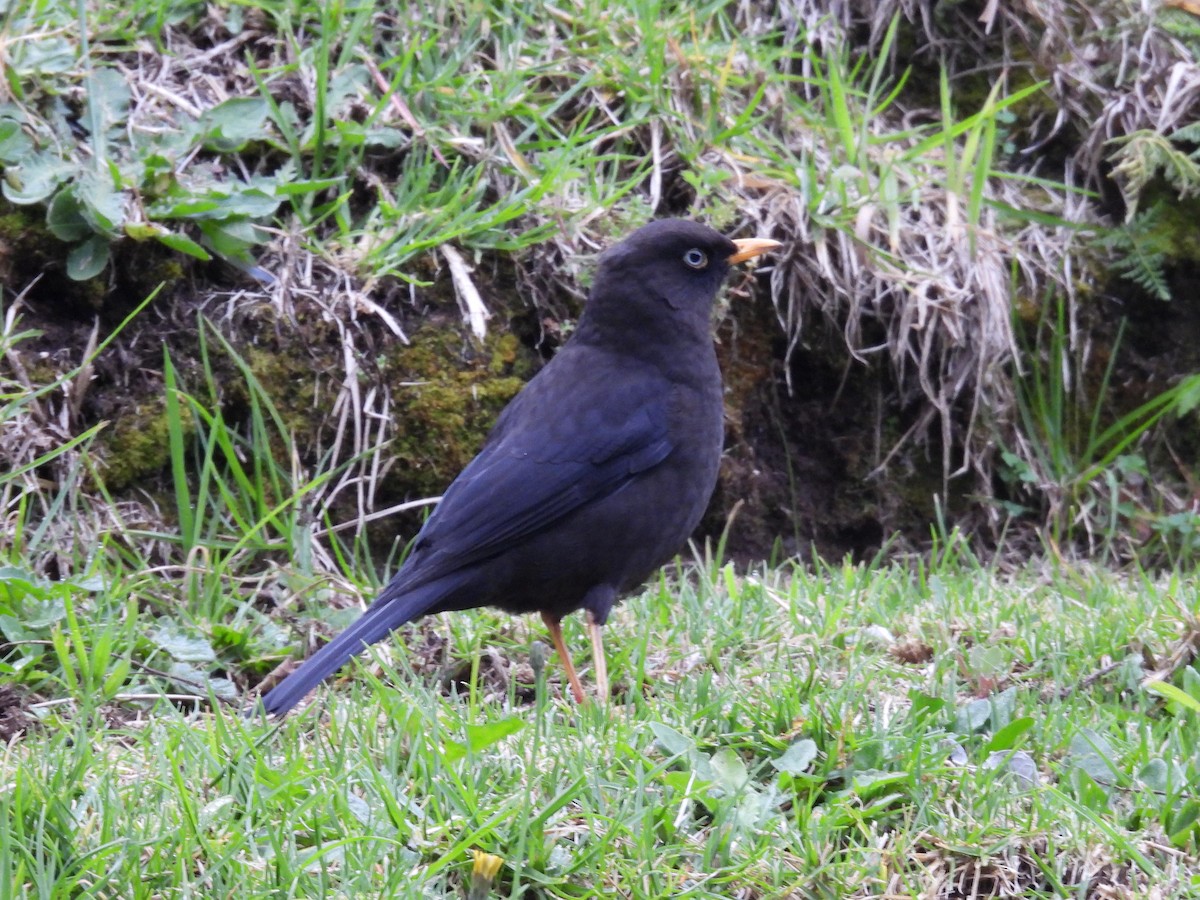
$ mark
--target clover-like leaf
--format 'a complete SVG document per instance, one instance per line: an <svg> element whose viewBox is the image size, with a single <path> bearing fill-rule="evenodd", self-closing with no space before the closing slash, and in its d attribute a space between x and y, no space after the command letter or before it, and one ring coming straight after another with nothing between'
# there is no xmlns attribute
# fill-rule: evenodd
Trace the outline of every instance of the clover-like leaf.
<svg viewBox="0 0 1200 900"><path fill-rule="evenodd" d="M102 235L93 235L76 246L69 252L67 260L67 272L69 277L76 281L85 281L98 275L105 269L110 259L110 242Z"/></svg>

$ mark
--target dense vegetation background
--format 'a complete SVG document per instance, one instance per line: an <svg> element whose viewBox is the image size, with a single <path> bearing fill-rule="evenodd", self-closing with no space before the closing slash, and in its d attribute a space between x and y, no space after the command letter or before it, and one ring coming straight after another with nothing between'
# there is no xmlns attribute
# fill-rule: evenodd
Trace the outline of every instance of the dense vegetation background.
<svg viewBox="0 0 1200 900"><path fill-rule="evenodd" d="M653 215L693 215L731 232L772 234L789 245L767 272L734 288L718 327L729 385L729 457L707 532L718 534L736 501L746 500L729 546L745 559L783 552L872 553L899 534L902 548L926 547L931 520L964 527L993 547L1001 534L1042 537L1059 549L1162 562L1195 555L1195 419L1198 322L1190 297L1195 284L1195 16L1183 5L1143 12L1121 3L1016 13L1005 5L732 5L531 11L497 3L390 12L371 5L200 6L185 4L89 14L51 4L9 9L8 100L0 121L10 378L31 391L62 378L71 396L37 398L1 450L15 467L104 421L86 445L106 488L133 504L170 495L162 345L194 395L207 368L219 389L203 401L245 427L248 368L306 471L340 471L301 502L338 522L437 493L473 453L496 412L568 333L585 292L590 254ZM158 294L101 355L89 351L154 290ZM201 355L206 319L230 349ZM381 526L377 540L414 529L416 514Z"/></svg>
<svg viewBox="0 0 1200 900"><path fill-rule="evenodd" d="M7 738L0 862L16 894L124 896L443 892L469 880L468 848L504 855L502 890L539 896L841 896L1194 895L1197 887L1196 557L1200 547L1200 283L1200 15L1191 0L1150 3L601 3L168 2L100 4L13 0L0 4L0 312L0 728ZM728 289L715 326L728 389L726 461L695 557L619 614L622 717L560 704L527 625L487 613L409 628L403 653L360 693L330 698L327 715L266 736L221 711L348 620L399 557L426 507L474 452L500 408L572 332L596 251L648 219L669 214L786 242L782 252Z"/></svg>

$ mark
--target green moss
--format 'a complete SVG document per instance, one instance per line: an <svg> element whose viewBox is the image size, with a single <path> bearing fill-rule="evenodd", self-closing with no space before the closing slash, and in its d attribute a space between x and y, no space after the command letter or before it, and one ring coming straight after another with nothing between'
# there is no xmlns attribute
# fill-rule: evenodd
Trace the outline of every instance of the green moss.
<svg viewBox="0 0 1200 900"><path fill-rule="evenodd" d="M104 452L103 476L106 487L112 491L118 491L136 482L143 481L164 469L169 462L170 454L167 419L165 405L159 397L126 410L100 437ZM189 439L195 429L194 420L187 407L181 409L185 439Z"/></svg>
<svg viewBox="0 0 1200 900"><path fill-rule="evenodd" d="M534 369L531 358L523 352L519 340L511 333L489 335L482 348L466 347L456 329L426 327L413 335L411 346L398 346L384 360L385 379L392 384L396 440L391 451L397 461L388 478L390 486L408 495L431 495L439 493L478 451L501 410L519 391Z"/></svg>
<svg viewBox="0 0 1200 900"><path fill-rule="evenodd" d="M48 230L43 217L30 215L26 210L10 208L0 216L0 264L6 272L11 269L31 273L56 265L60 265L65 245Z"/></svg>
<svg viewBox="0 0 1200 900"><path fill-rule="evenodd" d="M390 388L396 437L385 453L395 460L382 484L376 486L382 498L438 495L477 452L498 415L535 370L534 357L513 333L493 331L482 346L465 342L456 323L428 322L411 335L411 344L390 343L380 356L360 374L364 380L381 382ZM316 446L322 397L332 401L344 367L338 336L320 333L321 321L299 321L304 340L283 346L264 332L262 343L241 348L243 358L275 406L288 433L294 434L300 447ZM230 378L230 390L239 391L240 378ZM226 402L240 403L238 396L229 396Z"/></svg>
<svg viewBox="0 0 1200 900"><path fill-rule="evenodd" d="M311 355L311 346L303 342L283 348L243 347L241 351L244 360L279 413L288 434L304 435L314 431L320 419L313 413L319 378L332 377L341 366L341 360L331 358L314 360ZM246 387L239 376L232 381L240 394L245 395ZM233 399L243 402L246 397L242 396ZM302 446L313 443L301 440Z"/></svg>
<svg viewBox="0 0 1200 900"><path fill-rule="evenodd" d="M1195 225L1200 219L1200 198L1192 197L1180 199L1165 191L1161 203L1157 203L1160 214L1155 223L1155 229L1169 248L1169 261L1174 264L1185 262L1200 263L1200 232ZM1150 206L1154 206L1159 198L1155 193L1148 197Z"/></svg>
<svg viewBox="0 0 1200 900"><path fill-rule="evenodd" d="M35 224L31 218L19 212L8 212L0 216L0 239L14 242L23 239L29 228Z"/></svg>
<svg viewBox="0 0 1200 900"><path fill-rule="evenodd" d="M511 370L517 364L521 348L518 338L513 333L504 333L495 338L492 342L491 352L488 367L489 372L494 375L500 375Z"/></svg>
<svg viewBox="0 0 1200 900"><path fill-rule="evenodd" d="M164 248L143 248L135 265L123 266L117 270L126 278L122 297L114 297L106 293L102 298L107 308L115 305L120 309L133 306L161 285L168 290L188 276L185 258ZM104 282L101 276L92 280Z"/></svg>
<svg viewBox="0 0 1200 900"><path fill-rule="evenodd" d="M389 386L396 437L384 452L394 462L375 489L381 505L407 498L439 494L478 451L498 415L536 369L536 358L512 333L493 332L481 346L464 340L456 321L427 322L412 334L410 345L388 342L378 358L363 361L362 382ZM318 318L298 318L286 333L267 326L239 341L238 352L264 390L282 421L282 434L269 427L274 457L284 466L290 463L289 435L294 435L298 449L323 445L320 430L331 426L325 415L337 394L344 367L340 338ZM161 397L129 403L101 437L105 482L113 491L160 477L170 463L166 417ZM221 353L210 354L214 378L220 386L222 414L233 424L247 417L250 398L244 378ZM203 374L192 370L180 379L196 390L203 384ZM196 428L189 417L187 425L190 440ZM334 509L335 518L353 512Z"/></svg>

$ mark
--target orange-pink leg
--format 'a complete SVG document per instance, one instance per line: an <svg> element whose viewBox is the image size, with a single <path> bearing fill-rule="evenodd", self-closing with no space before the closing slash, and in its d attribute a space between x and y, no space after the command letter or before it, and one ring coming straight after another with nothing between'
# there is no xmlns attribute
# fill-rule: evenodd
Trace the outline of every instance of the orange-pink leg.
<svg viewBox="0 0 1200 900"><path fill-rule="evenodd" d="M543 619L550 633L552 641L566 671L573 695L578 704L582 704L586 701L583 689L564 641L561 628L560 620L546 612L542 612Z"/></svg>

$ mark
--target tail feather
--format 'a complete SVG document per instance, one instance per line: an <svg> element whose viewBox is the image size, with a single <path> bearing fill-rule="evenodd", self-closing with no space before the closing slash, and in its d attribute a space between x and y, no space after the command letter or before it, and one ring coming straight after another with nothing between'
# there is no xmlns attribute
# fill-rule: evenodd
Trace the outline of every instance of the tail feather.
<svg viewBox="0 0 1200 900"><path fill-rule="evenodd" d="M320 683L369 646L381 640L397 628L430 611L454 586L443 580L397 596L390 596L388 589L348 628L306 660L302 665L262 698L262 704L267 714L282 715L289 711Z"/></svg>

